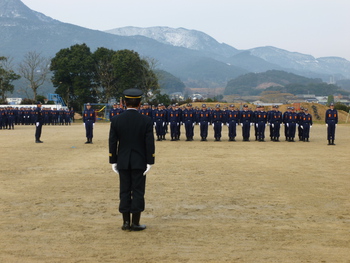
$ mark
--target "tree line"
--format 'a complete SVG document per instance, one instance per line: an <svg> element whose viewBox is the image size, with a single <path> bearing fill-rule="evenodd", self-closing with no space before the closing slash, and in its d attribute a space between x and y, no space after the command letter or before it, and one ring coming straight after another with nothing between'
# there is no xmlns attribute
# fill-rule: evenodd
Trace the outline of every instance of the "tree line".
<svg viewBox="0 0 350 263"><path fill-rule="evenodd" d="M6 98L6 93L13 93L14 87L12 82L23 77L33 93L34 102L39 97L38 90L46 81L50 80L56 89L55 92L61 96L69 107L81 108L83 104L87 102L94 103L107 103L112 99L121 97L124 90L130 88L138 88L144 91L146 101L156 97L160 94L160 88L158 82L158 78L155 72L156 61L150 58L141 58L137 52L128 49L116 51L102 47L98 48L95 52L91 52L90 48L85 44L77 44L67 48L62 49L51 59L44 58L39 54L33 51L28 53L18 67L18 74L14 71L9 58L4 57L0 57L0 93L3 104Z"/></svg>

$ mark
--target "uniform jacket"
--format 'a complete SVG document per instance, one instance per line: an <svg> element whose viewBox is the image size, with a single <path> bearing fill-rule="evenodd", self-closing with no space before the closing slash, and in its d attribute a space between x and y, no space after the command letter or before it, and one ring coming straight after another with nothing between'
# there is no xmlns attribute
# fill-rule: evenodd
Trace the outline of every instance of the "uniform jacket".
<svg viewBox="0 0 350 263"><path fill-rule="evenodd" d="M113 117L111 122L109 138L109 163L117 163L117 169L137 169L146 170L146 164L154 164L155 160L155 149L152 119L139 113L137 110L130 109L117 116Z"/></svg>

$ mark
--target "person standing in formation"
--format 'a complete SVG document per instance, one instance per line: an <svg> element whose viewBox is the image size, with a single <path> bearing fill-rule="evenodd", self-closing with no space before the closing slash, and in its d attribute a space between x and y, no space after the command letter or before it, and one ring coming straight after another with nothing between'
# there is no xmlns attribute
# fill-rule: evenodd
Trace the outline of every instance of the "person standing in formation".
<svg viewBox="0 0 350 263"><path fill-rule="evenodd" d="M335 132L338 121L338 113L336 109L334 109L334 103L331 103L329 107L330 107L326 112L325 116L325 120L327 128L327 135L328 145L335 145L334 141L335 139Z"/></svg>
<svg viewBox="0 0 350 263"><path fill-rule="evenodd" d="M93 128L95 124L96 116L96 115L95 111L91 108L91 104L87 102L86 107L86 108L83 113L83 118L84 126L86 131L86 135L87 141L86 140L85 144L92 144L93 132Z"/></svg>
<svg viewBox="0 0 350 263"><path fill-rule="evenodd" d="M42 105L40 101L39 102L38 100L36 109L34 111L36 129L35 136L35 142L38 143L44 143L40 139L42 131L42 127L44 119L43 113L41 107Z"/></svg>
<svg viewBox="0 0 350 263"><path fill-rule="evenodd" d="M211 113L207 108L206 104L202 104L202 109L199 111L198 116L198 121L200 128L200 133L201 141L207 141L208 132L208 128L211 120Z"/></svg>
<svg viewBox="0 0 350 263"><path fill-rule="evenodd" d="M138 111L141 101L142 91L138 89L128 89L124 91L127 110L123 113L113 118L110 125L109 142L109 161L112 166L113 171L119 174L120 186L120 195L119 212L122 213L123 221L122 230L131 231L141 231L147 228L145 225L140 225L140 217L145 208L145 202L144 197L145 193L146 175L155 161L155 148L152 118L141 114Z"/></svg>
<svg viewBox="0 0 350 263"><path fill-rule="evenodd" d="M222 128L224 120L223 112L222 111L220 107L220 104L217 104L212 114L212 125L214 129L214 135L215 141L220 141L221 139Z"/></svg>

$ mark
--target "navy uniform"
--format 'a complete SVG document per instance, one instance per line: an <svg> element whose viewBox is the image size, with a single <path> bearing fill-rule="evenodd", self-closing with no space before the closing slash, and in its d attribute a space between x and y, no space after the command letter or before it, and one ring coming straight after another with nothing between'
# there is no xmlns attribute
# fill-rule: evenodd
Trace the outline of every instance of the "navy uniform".
<svg viewBox="0 0 350 263"><path fill-rule="evenodd" d="M313 115L309 114L308 109L304 109L304 111L302 115L302 118L300 123L300 127L302 130L302 136L301 140L305 142L307 142L309 141L309 137L310 129L311 128L313 124L312 120L312 116Z"/></svg>
<svg viewBox="0 0 350 263"><path fill-rule="evenodd" d="M327 127L327 135L328 145L334 145L335 135L336 126L338 122L338 113L336 109L334 109L334 105L332 102L330 105L330 109L327 110L325 116L325 120Z"/></svg>
<svg viewBox="0 0 350 263"><path fill-rule="evenodd" d="M120 196L119 211L123 217L123 221L122 230L130 231L140 231L146 229L146 225L140 225L140 217L145 208L145 197L146 174L155 161L155 151L154 136L152 124L152 119L139 113L137 109L140 104L142 91L137 89L127 89L124 92L127 109L126 111L112 119L110 127L109 142L109 161L112 165L112 170L119 174L119 198Z"/></svg>
<svg viewBox="0 0 350 263"><path fill-rule="evenodd" d="M157 141L162 141L165 136L165 131L166 111L163 109L161 104L159 104L157 109L153 111L153 120L155 127L157 137Z"/></svg>
<svg viewBox="0 0 350 263"><path fill-rule="evenodd" d="M35 135L35 142L38 143L44 143L40 139L42 131L42 126L44 121L44 117L43 112L41 108L42 105L40 101L38 101L37 104L37 106L34 111L35 121L36 128Z"/></svg>
<svg viewBox="0 0 350 263"><path fill-rule="evenodd" d="M214 135L215 141L220 141L222 129L224 118L222 110L220 108L220 104L217 104L215 109L212 113L212 117L211 121L214 129Z"/></svg>
<svg viewBox="0 0 350 263"><path fill-rule="evenodd" d="M152 112L152 108L151 108L148 103L144 103L142 109L141 108L139 112L143 115L147 116L151 118L153 117L152 114L153 116Z"/></svg>
<svg viewBox="0 0 350 263"><path fill-rule="evenodd" d="M187 108L182 112L182 121L185 127L186 135L186 141L193 141L194 133L194 127L196 119L196 116L195 111L192 107L192 104L187 104Z"/></svg>
<svg viewBox="0 0 350 263"><path fill-rule="evenodd" d="M253 119L253 113L252 111L248 109L248 105L244 105L243 108L243 109L240 113L240 123L242 127L243 142L244 141L249 141L250 133L250 127L252 123Z"/></svg>
<svg viewBox="0 0 350 263"><path fill-rule="evenodd" d="M288 135L287 140L290 142L294 142L295 135L296 133L296 129L298 125L298 115L295 111L295 108L293 107L291 107L291 111L288 113L287 117L286 124L288 128Z"/></svg>
<svg viewBox="0 0 350 263"><path fill-rule="evenodd" d="M171 141L173 141L178 140L179 136L178 131L179 124L180 126L181 118L180 111L177 109L176 108L175 103L167 113L168 115L167 121L168 120L170 125Z"/></svg>
<svg viewBox="0 0 350 263"><path fill-rule="evenodd" d="M110 111L109 116L110 122L111 120L114 116L120 115L123 111L124 112L123 108L120 105L120 103L114 103L113 107Z"/></svg>
<svg viewBox="0 0 350 263"><path fill-rule="evenodd" d="M297 113L298 117L298 135L299 141L303 141L303 134L304 132L302 127L301 127L303 120L303 116L305 113L304 114L304 109L305 108L301 107L299 112Z"/></svg>
<svg viewBox="0 0 350 263"><path fill-rule="evenodd" d="M211 114L210 110L207 109L206 104L202 104L202 108L198 113L198 117L197 115L199 125L200 127L200 131L201 141L207 141L208 132L208 128L211 121Z"/></svg>
<svg viewBox="0 0 350 263"><path fill-rule="evenodd" d="M270 115L268 115L268 121L272 130L271 132L272 134L271 140L277 142L279 141L280 133L280 127L283 122L283 118L282 114L283 113L278 110L278 105L274 105L272 111L270 111Z"/></svg>
<svg viewBox="0 0 350 263"><path fill-rule="evenodd" d="M263 142L265 138L265 129L267 121L267 113L268 112L264 111L263 106L260 106L258 111L257 112L255 117L256 117L257 138L257 140Z"/></svg>
<svg viewBox="0 0 350 263"><path fill-rule="evenodd" d="M3 129L4 125L4 121L5 111L3 107L0 107L0 129Z"/></svg>
<svg viewBox="0 0 350 263"><path fill-rule="evenodd" d="M88 144L92 144L93 133L93 129L95 122L96 118L96 114L94 109L91 108L91 104L87 102L86 107L86 108L83 113L83 120L86 132L86 135L87 141L84 143Z"/></svg>
<svg viewBox="0 0 350 263"><path fill-rule="evenodd" d="M228 131L229 141L235 141L236 133L236 128L239 123L240 113L238 110L235 110L235 106L232 104L231 106L230 104L230 108L227 112L227 116L226 123L227 121Z"/></svg>
<svg viewBox="0 0 350 263"><path fill-rule="evenodd" d="M287 125L288 117L291 111L291 107L287 107L287 111L284 112L282 117L284 126L284 130L285 140L288 141L289 135L289 125Z"/></svg>

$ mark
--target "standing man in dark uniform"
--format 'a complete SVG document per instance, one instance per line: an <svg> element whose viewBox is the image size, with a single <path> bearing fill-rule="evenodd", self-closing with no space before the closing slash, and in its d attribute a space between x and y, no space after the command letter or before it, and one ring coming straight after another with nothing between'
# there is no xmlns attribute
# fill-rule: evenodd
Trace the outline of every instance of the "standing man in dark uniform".
<svg viewBox="0 0 350 263"><path fill-rule="evenodd" d="M267 112L265 111L263 106L260 106L257 112L255 117L256 117L257 135L257 137L258 141L263 142L265 138L265 129L267 121Z"/></svg>
<svg viewBox="0 0 350 263"><path fill-rule="evenodd" d="M250 127L253 120L253 113L252 111L248 109L248 105L244 104L246 105L243 105L243 109L240 114L240 121L242 128L243 141L249 141L250 133Z"/></svg>
<svg viewBox="0 0 350 263"><path fill-rule="evenodd" d="M312 115L309 113L307 108L306 107L303 111L302 118L300 123L300 127L302 130L302 136L301 140L305 142L309 142L309 136L310 130L312 126L313 122L312 121Z"/></svg>
<svg viewBox="0 0 350 263"><path fill-rule="evenodd" d="M193 141L194 133L194 125L196 120L196 116L195 111L192 107L192 104L188 103L190 104L187 104L186 108L182 113L182 120L185 127L186 137L186 141Z"/></svg>
<svg viewBox="0 0 350 263"><path fill-rule="evenodd" d="M230 108L227 112L227 121L228 131L229 141L235 141L236 133L236 127L239 123L239 118L240 118L238 110L235 110L235 106L233 104L229 106L231 107Z"/></svg>
<svg viewBox="0 0 350 263"><path fill-rule="evenodd" d="M298 126L298 115L295 111L295 109L294 107L290 107L291 111L288 113L287 118L287 122L286 124L288 128L288 141L290 142L294 142L295 134L296 134L296 130Z"/></svg>
<svg viewBox="0 0 350 263"><path fill-rule="evenodd" d="M212 125L214 129L214 135L215 141L220 141L221 137L222 128L224 119L222 109L221 111L220 104L218 104L217 103L216 108L212 113Z"/></svg>
<svg viewBox="0 0 350 263"><path fill-rule="evenodd" d="M92 144L93 133L93 129L95 122L96 118L96 114L94 110L91 108L91 104L87 102L86 106L86 110L84 110L83 115L83 119L84 125L86 132L87 142L86 140L85 144Z"/></svg>
<svg viewBox="0 0 350 263"><path fill-rule="evenodd" d="M137 89L127 89L124 92L127 109L124 113L112 118L109 137L109 161L112 165L113 171L119 174L120 184L120 197L119 212L122 213L123 219L122 230L140 231L146 229L146 225L139 225L141 214L144 210L145 206L144 193L145 195L146 174L155 162L155 146L152 119L139 113L137 109L139 108L142 94L142 91Z"/></svg>
<svg viewBox="0 0 350 263"><path fill-rule="evenodd" d="M273 108L273 109L270 113L268 121L272 130L272 135L271 140L277 142L279 142L280 132L280 127L283 122L282 112L278 110L278 105L274 105Z"/></svg>
<svg viewBox="0 0 350 263"><path fill-rule="evenodd" d="M176 109L175 104L173 104L171 109L167 112L168 116L167 120L169 121L170 125L171 141L175 141L179 137L178 132L178 127L180 124L181 118L180 111Z"/></svg>
<svg viewBox="0 0 350 263"><path fill-rule="evenodd" d="M156 132L157 137L157 141L162 141L164 137L165 140L165 128L166 116L166 111L163 109L161 104L158 104L158 108L156 110L152 111L153 113L153 120Z"/></svg>
<svg viewBox="0 0 350 263"><path fill-rule="evenodd" d="M44 121L44 118L43 113L41 107L42 105L40 101L38 101L37 104L37 106L34 111L35 121L36 128L35 137L36 140L34 141L37 143L42 143L44 142L40 140L42 130L42 126Z"/></svg>
<svg viewBox="0 0 350 263"><path fill-rule="evenodd" d="M202 104L202 109L199 111L198 116L198 122L200 127L200 131L201 141L207 141L208 132L208 128L211 120L211 113L209 109L208 111L206 104Z"/></svg>
<svg viewBox="0 0 350 263"><path fill-rule="evenodd" d="M330 105L330 109L327 110L325 116L325 120L327 128L327 135L328 145L334 145L335 135L336 126L338 122L338 113L336 109L334 109L334 103L331 103Z"/></svg>

